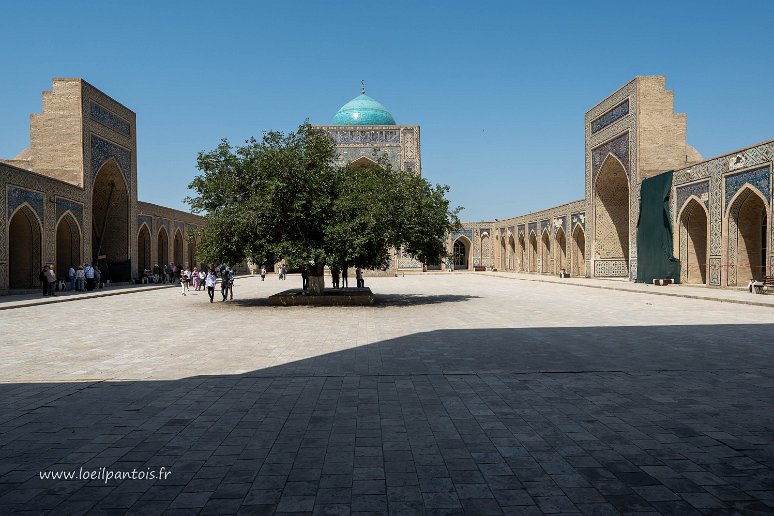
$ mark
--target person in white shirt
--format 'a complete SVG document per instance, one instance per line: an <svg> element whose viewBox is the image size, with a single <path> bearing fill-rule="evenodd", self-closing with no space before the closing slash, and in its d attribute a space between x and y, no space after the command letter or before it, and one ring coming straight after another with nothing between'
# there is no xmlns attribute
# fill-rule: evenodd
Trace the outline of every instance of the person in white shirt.
<svg viewBox="0 0 774 516"><path fill-rule="evenodd" d="M182 270L180 278L180 283L183 297L184 296L186 296L186 293L188 289L188 285L190 277L190 271L187 269L183 271Z"/></svg>
<svg viewBox="0 0 774 516"><path fill-rule="evenodd" d="M76 291L80 292L85 290L85 275L83 266L79 266L75 276L76 284Z"/></svg>
<svg viewBox="0 0 774 516"><path fill-rule="evenodd" d="M217 277L214 269L210 268L208 273L205 279L205 283L210 300L213 304L215 287L217 281Z"/></svg>

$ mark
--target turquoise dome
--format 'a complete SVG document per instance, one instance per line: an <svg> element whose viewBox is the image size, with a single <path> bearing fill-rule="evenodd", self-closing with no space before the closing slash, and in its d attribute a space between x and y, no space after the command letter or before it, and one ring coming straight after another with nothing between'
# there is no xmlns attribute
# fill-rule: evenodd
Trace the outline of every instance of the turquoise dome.
<svg viewBox="0 0 774 516"><path fill-rule="evenodd" d="M364 94L362 94L343 105L333 118L331 124L348 126L357 125L397 125L393 117L381 103Z"/></svg>

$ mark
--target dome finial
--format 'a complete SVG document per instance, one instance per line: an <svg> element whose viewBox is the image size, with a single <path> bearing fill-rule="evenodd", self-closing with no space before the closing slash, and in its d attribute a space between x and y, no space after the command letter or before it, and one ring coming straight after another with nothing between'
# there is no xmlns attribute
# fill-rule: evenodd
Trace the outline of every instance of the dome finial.
<svg viewBox="0 0 774 516"><path fill-rule="evenodd" d="M365 91L364 80L361 80L361 94L365 94Z"/></svg>

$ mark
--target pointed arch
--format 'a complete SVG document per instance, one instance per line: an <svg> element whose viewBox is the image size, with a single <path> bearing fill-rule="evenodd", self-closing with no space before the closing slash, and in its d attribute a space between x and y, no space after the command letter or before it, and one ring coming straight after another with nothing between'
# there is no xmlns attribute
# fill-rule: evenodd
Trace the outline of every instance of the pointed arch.
<svg viewBox="0 0 774 516"><path fill-rule="evenodd" d="M725 224L727 228L727 260L728 266L727 282L728 286L735 286L739 284L744 284L750 279L758 279L766 274L767 257L768 251L769 219L768 215L769 207L767 200L758 189L746 183L734 196L729 204Z"/></svg>
<svg viewBox="0 0 774 516"><path fill-rule="evenodd" d="M595 181L594 196L594 245L597 254L596 258L620 260L624 261L628 272L629 258L629 179L626 169L618 158L612 154L608 154L599 170Z"/></svg>
<svg viewBox="0 0 774 516"><path fill-rule="evenodd" d="M455 269L467 269L469 264L469 258L471 246L471 241L464 235L460 235L453 243L453 261Z"/></svg>
<svg viewBox="0 0 774 516"><path fill-rule="evenodd" d="M541 273L550 273L550 268L551 256L550 233L547 228L542 231L541 237Z"/></svg>
<svg viewBox="0 0 774 516"><path fill-rule="evenodd" d="M40 285L38 277L39 273L42 268L42 239L43 227L41 222L34 210L28 203L24 202L11 215L8 225L8 282L9 288L14 289L34 288Z"/></svg>
<svg viewBox="0 0 774 516"><path fill-rule="evenodd" d="M534 231L530 231L530 235L529 240L530 243L529 248L529 272L533 273L538 272L538 247L536 234Z"/></svg>
<svg viewBox="0 0 774 516"><path fill-rule="evenodd" d="M174 263L177 265L182 265L184 258L184 246L182 233L178 227L175 232L174 241L173 253L174 259Z"/></svg>
<svg viewBox="0 0 774 516"><path fill-rule="evenodd" d="M362 156L354 160L349 163L348 166L353 167L376 166L379 164L374 160L366 156Z"/></svg>
<svg viewBox="0 0 774 516"><path fill-rule="evenodd" d="M150 227L143 221L138 231L137 244L138 266L138 275L141 279L145 270L152 271L153 266L152 262L151 239Z"/></svg>
<svg viewBox="0 0 774 516"><path fill-rule="evenodd" d="M681 282L692 284L707 284L707 270L709 234L708 213L704 204L698 197L692 194L684 204L678 216L679 229L679 255L681 266Z"/></svg>
<svg viewBox="0 0 774 516"><path fill-rule="evenodd" d="M516 246L515 239L513 234L509 232L508 235L508 254L509 258L508 263L508 270L515 271L516 269Z"/></svg>
<svg viewBox="0 0 774 516"><path fill-rule="evenodd" d="M555 253L555 262L554 273L556 274L560 273L562 269L568 269L567 262L567 245L565 232L563 227L559 226L556 231L554 239L555 241L554 249Z"/></svg>
<svg viewBox="0 0 774 516"><path fill-rule="evenodd" d="M157 237L157 259L158 265L163 266L170 263L169 252L169 239L167 231L165 227L161 226L158 232Z"/></svg>
<svg viewBox="0 0 774 516"><path fill-rule="evenodd" d="M129 196L129 188L121 169L116 160L111 157L102 164L94 178L92 189L91 210L92 258L94 263L99 262L103 278L114 281L130 281L131 275L129 220L130 209Z"/></svg>
<svg viewBox="0 0 774 516"><path fill-rule="evenodd" d="M523 233L519 233L519 249L518 270L523 273L525 270L526 245L524 235Z"/></svg>
<svg viewBox="0 0 774 516"><path fill-rule="evenodd" d="M580 224L576 224L572 236L572 266L571 275L579 277L586 277L585 247L586 243L585 238L585 232L583 228Z"/></svg>
<svg viewBox="0 0 774 516"><path fill-rule="evenodd" d="M67 210L59 219L56 226L56 271L58 279L66 281L69 279L69 271L70 267L76 267L82 263L82 233L77 221L71 211Z"/></svg>

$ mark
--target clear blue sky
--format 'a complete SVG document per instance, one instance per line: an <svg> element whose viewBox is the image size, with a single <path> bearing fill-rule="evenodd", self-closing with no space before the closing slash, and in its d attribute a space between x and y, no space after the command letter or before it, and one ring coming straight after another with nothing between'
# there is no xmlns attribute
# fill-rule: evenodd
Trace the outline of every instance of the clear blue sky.
<svg viewBox="0 0 774 516"><path fill-rule="evenodd" d="M238 144L266 129L291 130L308 117L312 123L327 123L342 104L359 94L360 80L365 78L368 93L385 105L399 123L421 125L423 173L430 181L450 184L452 202L465 206L463 220L503 218L583 198L583 119L585 111L636 75L666 75L668 88L675 91L676 110L688 114L688 140L706 158L774 137L774 67L772 63L774 2L682 1L613 2L579 1L483 2L190 2L43 2L31 1L4 4L0 26L3 41L0 56L0 157L11 158L29 144L28 114L40 111L40 92L50 88L51 77L81 77L137 112L139 199L183 209L184 186L194 177L196 152L213 148L223 136Z"/></svg>

